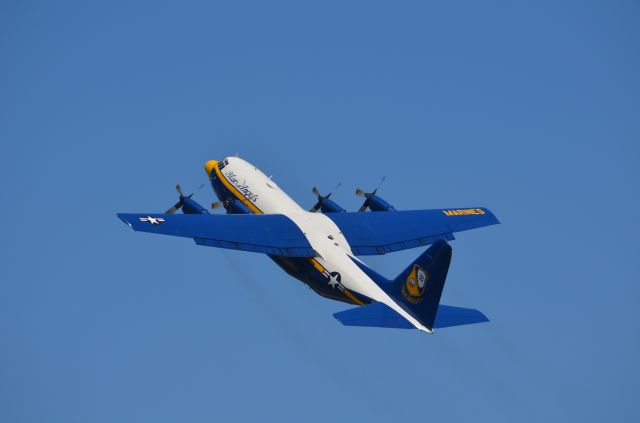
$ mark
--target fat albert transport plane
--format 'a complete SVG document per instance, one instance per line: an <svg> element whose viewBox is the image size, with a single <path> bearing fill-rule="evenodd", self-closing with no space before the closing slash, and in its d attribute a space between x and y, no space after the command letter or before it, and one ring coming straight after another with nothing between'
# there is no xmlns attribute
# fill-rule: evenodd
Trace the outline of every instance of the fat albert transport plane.
<svg viewBox="0 0 640 423"><path fill-rule="evenodd" d="M317 197L317 203L308 211L297 204L269 177L247 161L237 157L229 157L221 161L210 160L204 166L219 202L213 204L211 209L224 209L226 214L212 213L192 199L193 194L184 195L178 184L179 201L164 213L119 213L118 217L136 231L193 238L196 244L266 254L287 273L306 284L321 296L359 306L333 314L343 325L398 328L414 328L430 333L439 328L485 322L487 318L477 310L439 304L452 256L450 243L456 232L498 224L497 218L485 207L473 207L399 211L378 195L377 188L370 193L356 189L356 194L364 198L363 206L357 212L348 212L330 198L331 193L323 196L314 186L312 191ZM378 255L429 245L427 249L393 280L388 280L367 266L359 257L369 255ZM180 208L184 214L173 214Z"/></svg>

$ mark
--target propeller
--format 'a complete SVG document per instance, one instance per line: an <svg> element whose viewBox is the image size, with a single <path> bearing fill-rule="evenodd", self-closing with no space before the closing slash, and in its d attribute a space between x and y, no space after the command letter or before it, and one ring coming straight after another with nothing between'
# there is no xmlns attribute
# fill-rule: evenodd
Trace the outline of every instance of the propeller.
<svg viewBox="0 0 640 423"><path fill-rule="evenodd" d="M365 201L361 207L360 206L359 212L364 212L369 206L371 197L376 194L376 193L386 178L386 176L381 179L381 180L377 186L373 191L368 193L361 190L361 189L357 188L355 192L356 195L365 198Z"/></svg>
<svg viewBox="0 0 640 423"><path fill-rule="evenodd" d="M333 190L325 196L322 196L319 191L315 186L312 189L312 193L317 196L318 201L317 202L309 211L313 213L317 212L322 206L323 201L331 196L333 192L337 190L341 185L340 181Z"/></svg>
<svg viewBox="0 0 640 423"><path fill-rule="evenodd" d="M176 184L176 191L178 192L179 196L179 201L176 203L169 209L164 213L168 214L172 214L176 212L178 210L182 208L185 199L190 198L198 191L202 188L203 188L205 184L200 185L195 191L190 194L186 196L185 196L183 192L180 184Z"/></svg>

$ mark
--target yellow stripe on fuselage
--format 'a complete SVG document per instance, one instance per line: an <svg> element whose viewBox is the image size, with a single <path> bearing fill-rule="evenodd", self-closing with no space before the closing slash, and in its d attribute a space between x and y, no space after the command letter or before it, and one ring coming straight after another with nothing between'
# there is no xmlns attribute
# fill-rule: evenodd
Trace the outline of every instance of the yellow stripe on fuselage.
<svg viewBox="0 0 640 423"><path fill-rule="evenodd" d="M365 305L362 301L358 300L352 293L345 288L344 288L342 292L357 305L361 306Z"/></svg>
<svg viewBox="0 0 640 423"><path fill-rule="evenodd" d="M318 261L313 258L311 258L309 259L315 268L321 273L322 273L326 270L325 269Z"/></svg>
<svg viewBox="0 0 640 423"><path fill-rule="evenodd" d="M239 200L248 207L256 214L264 214L255 204L241 194L222 174L218 166L213 166L217 176L225 186L228 189L235 195L238 200Z"/></svg>
<svg viewBox="0 0 640 423"><path fill-rule="evenodd" d="M364 305L364 303L358 299L347 289L343 287L342 292L357 305ZM309 259L312 264L318 271L324 275L325 270L327 270L316 260L317 259L311 258Z"/></svg>

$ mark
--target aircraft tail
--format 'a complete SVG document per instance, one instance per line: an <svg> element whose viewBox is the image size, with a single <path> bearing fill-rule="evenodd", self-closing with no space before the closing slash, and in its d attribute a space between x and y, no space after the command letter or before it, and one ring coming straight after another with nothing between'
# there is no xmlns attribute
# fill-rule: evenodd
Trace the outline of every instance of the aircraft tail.
<svg viewBox="0 0 640 423"><path fill-rule="evenodd" d="M447 242L442 240L435 243L406 268L387 288L389 295L398 302L418 320L429 329L433 329L436 316L452 256L452 248Z"/></svg>
<svg viewBox="0 0 640 423"><path fill-rule="evenodd" d="M476 310L450 306L440 305L440 301L452 256L452 247L445 241L437 241L413 262L396 278L391 282L359 262L358 265L400 306L428 329L463 325L488 321L482 313ZM335 313L334 316L345 325L408 328L413 326L389 307L379 302L366 306Z"/></svg>

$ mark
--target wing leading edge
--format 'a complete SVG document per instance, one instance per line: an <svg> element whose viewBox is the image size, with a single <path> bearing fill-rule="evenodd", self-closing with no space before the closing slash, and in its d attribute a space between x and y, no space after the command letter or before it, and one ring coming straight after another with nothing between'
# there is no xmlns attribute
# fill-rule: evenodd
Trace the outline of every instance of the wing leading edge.
<svg viewBox="0 0 640 423"><path fill-rule="evenodd" d="M254 252L289 257L313 257L317 255L304 235L295 223L283 215L208 215L186 214L137 214L119 213L118 217L136 231L191 238L200 245Z"/></svg>
<svg viewBox="0 0 640 423"><path fill-rule="evenodd" d="M440 209L367 213L360 213L356 212L327 214L339 228L346 239L355 255L379 255L411 248L432 244L438 240L453 241L455 232L483 227L500 223L490 210L478 207L476 208L448 209Z"/></svg>

